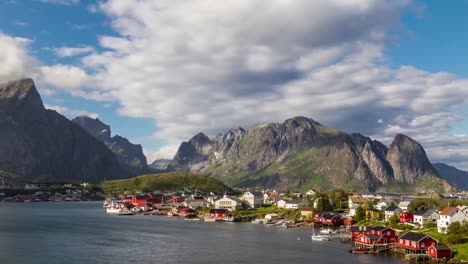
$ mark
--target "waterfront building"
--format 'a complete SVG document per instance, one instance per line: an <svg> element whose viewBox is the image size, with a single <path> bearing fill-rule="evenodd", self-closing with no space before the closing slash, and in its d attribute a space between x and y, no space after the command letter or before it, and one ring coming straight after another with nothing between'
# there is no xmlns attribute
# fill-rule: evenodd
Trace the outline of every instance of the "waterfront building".
<svg viewBox="0 0 468 264"><path fill-rule="evenodd" d="M229 212L227 209L211 209L210 212L210 218L213 219L223 219L227 217Z"/></svg>
<svg viewBox="0 0 468 264"><path fill-rule="evenodd" d="M351 237L354 241L360 234L365 234L371 230L372 226L351 226L349 232L351 233Z"/></svg>
<svg viewBox="0 0 468 264"><path fill-rule="evenodd" d="M452 251L450 247L446 245L431 245L428 249L428 253L430 257L437 260L442 259L448 260L449 259L452 257Z"/></svg>
<svg viewBox="0 0 468 264"><path fill-rule="evenodd" d="M230 211L238 210L243 208L242 204L244 202L243 201L235 197L232 197L225 195L221 198L217 200L214 202L215 208L216 209L226 209Z"/></svg>
<svg viewBox="0 0 468 264"><path fill-rule="evenodd" d="M399 238L398 245L401 249L403 249L408 252L419 253L426 253L428 248L432 245L438 245L438 241L430 236L424 234L412 232L409 232Z"/></svg>
<svg viewBox="0 0 468 264"><path fill-rule="evenodd" d="M240 199L244 201L247 208L250 209L261 207L261 206L263 202L263 196L261 192L255 191L246 191L241 197L240 195Z"/></svg>
<svg viewBox="0 0 468 264"><path fill-rule="evenodd" d="M398 240L398 236L395 230L388 227L382 226L375 226L377 227L372 227L369 232L371 234L376 235L382 238L383 243L387 244L388 243L396 243Z"/></svg>

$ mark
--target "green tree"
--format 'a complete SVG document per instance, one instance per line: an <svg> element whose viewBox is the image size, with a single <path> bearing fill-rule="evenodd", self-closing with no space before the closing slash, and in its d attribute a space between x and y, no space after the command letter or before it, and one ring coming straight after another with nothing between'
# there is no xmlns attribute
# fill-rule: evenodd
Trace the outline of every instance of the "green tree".
<svg viewBox="0 0 468 264"><path fill-rule="evenodd" d="M398 215L394 215L389 218L389 222L392 227L397 226L399 224L400 220Z"/></svg>
<svg viewBox="0 0 468 264"><path fill-rule="evenodd" d="M366 212L364 208L360 206L361 207L356 208L356 212L354 218L355 221L358 222L363 221L361 220L366 220Z"/></svg>

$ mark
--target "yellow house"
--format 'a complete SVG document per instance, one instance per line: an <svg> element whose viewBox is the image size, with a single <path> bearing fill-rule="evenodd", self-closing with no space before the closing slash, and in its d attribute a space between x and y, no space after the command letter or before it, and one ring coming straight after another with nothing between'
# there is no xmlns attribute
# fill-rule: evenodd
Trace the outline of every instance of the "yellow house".
<svg viewBox="0 0 468 264"><path fill-rule="evenodd" d="M301 217L304 219L312 219L314 215L313 214L314 209L312 208L302 208L301 211Z"/></svg>
<svg viewBox="0 0 468 264"><path fill-rule="evenodd" d="M366 220L379 220L380 216L380 211L376 210L366 210Z"/></svg>

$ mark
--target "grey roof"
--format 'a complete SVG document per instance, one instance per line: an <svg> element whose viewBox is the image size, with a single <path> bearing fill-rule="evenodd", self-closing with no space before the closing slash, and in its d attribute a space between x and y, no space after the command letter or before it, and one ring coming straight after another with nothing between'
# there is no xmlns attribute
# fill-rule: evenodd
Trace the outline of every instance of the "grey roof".
<svg viewBox="0 0 468 264"><path fill-rule="evenodd" d="M419 211L415 211L413 214L416 216L421 216L425 215L428 210L417 210Z"/></svg>
<svg viewBox="0 0 468 264"><path fill-rule="evenodd" d="M385 210L386 211L392 211L392 212L399 208L400 207L398 207L394 205L392 205L388 206Z"/></svg>
<svg viewBox="0 0 468 264"><path fill-rule="evenodd" d="M449 246L445 245L434 245L434 249L435 248L438 250L451 250L451 248Z"/></svg>
<svg viewBox="0 0 468 264"><path fill-rule="evenodd" d="M425 238L427 235L419 233L411 232L409 232L407 233L401 237L399 238L401 239L413 241L419 241Z"/></svg>
<svg viewBox="0 0 468 264"><path fill-rule="evenodd" d="M382 231L390 228L383 226L375 226L377 227L373 227L372 229L378 231Z"/></svg>

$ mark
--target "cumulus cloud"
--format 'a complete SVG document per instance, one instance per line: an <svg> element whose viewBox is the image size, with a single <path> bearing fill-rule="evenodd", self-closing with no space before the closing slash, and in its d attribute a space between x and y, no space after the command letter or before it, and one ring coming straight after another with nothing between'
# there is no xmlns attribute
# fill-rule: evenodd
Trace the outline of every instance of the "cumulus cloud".
<svg viewBox="0 0 468 264"><path fill-rule="evenodd" d="M69 118L73 118L77 116L84 116L82 115L88 116L95 119L99 117L100 116L96 113L83 110L72 109L67 107L61 106L44 104L45 108L50 110L54 110L63 115Z"/></svg>
<svg viewBox="0 0 468 264"><path fill-rule="evenodd" d="M76 56L90 53L94 51L94 48L90 46L84 46L80 47L66 47L54 48L53 50L57 56L62 57L72 57Z"/></svg>
<svg viewBox="0 0 468 264"><path fill-rule="evenodd" d="M409 1L292 1L274 0L266 5L264 1L209 1L140 1L136 3L109 0L99 5L100 10L110 17L112 27L121 36L100 36L99 43L107 51L88 55L82 61L84 66L97 72L100 88L108 90L121 104L120 114L135 117L152 117L158 125L155 138L172 142L180 142L201 131L213 135L236 126L249 126L255 123L276 122L298 115L305 115L329 125L336 126L349 132L361 132L389 142L396 132L406 132L412 136L424 133L434 136L448 133L450 123L463 119L449 109L455 105L466 105L468 81L447 73L428 73L410 66L390 67L384 51L389 31L398 31L401 27L399 17L403 9L418 9Z"/></svg>
<svg viewBox="0 0 468 264"><path fill-rule="evenodd" d="M14 37L4 34L0 32L0 62L0 82L5 82L11 80L22 78L35 75L36 69L38 62L28 51L29 45L32 41L30 39Z"/></svg>
<svg viewBox="0 0 468 264"><path fill-rule="evenodd" d="M237 126L247 127L256 123L277 122L298 115L311 117L327 125L335 126L348 132L360 132L390 143L396 133L406 133L420 141L434 161L453 161L467 169L468 156L456 142L465 140L466 135L455 136L450 133L450 125L454 122L467 122L457 110L467 106L468 80L445 72L431 73L406 65L391 68L391 58L386 57L384 52L391 32L393 37L401 28L400 15L406 10L418 10L410 0L389 1L371 0L350 1L332 0L263 1L259 0L216 1L210 0L176 1L169 0L153 1L148 0L134 1L108 0L93 6L93 11L99 11L108 16L115 34L98 38L101 51L91 50L81 60L81 65L54 65L40 67L40 77L46 84L68 90L74 95L101 101L117 101L120 105L119 114L134 117L145 117L154 119L158 129L154 134L155 139L168 142L167 147L155 155L171 156L180 142L188 139L198 132L204 132L211 136ZM444 152L443 144L453 146L450 151Z"/></svg>
<svg viewBox="0 0 468 264"><path fill-rule="evenodd" d="M53 86L66 89L74 89L76 90L88 85L91 81L92 77L87 74L84 70L78 67L70 65L63 65L59 64L59 65L46 66L42 66L39 68L40 72L40 81Z"/></svg>

